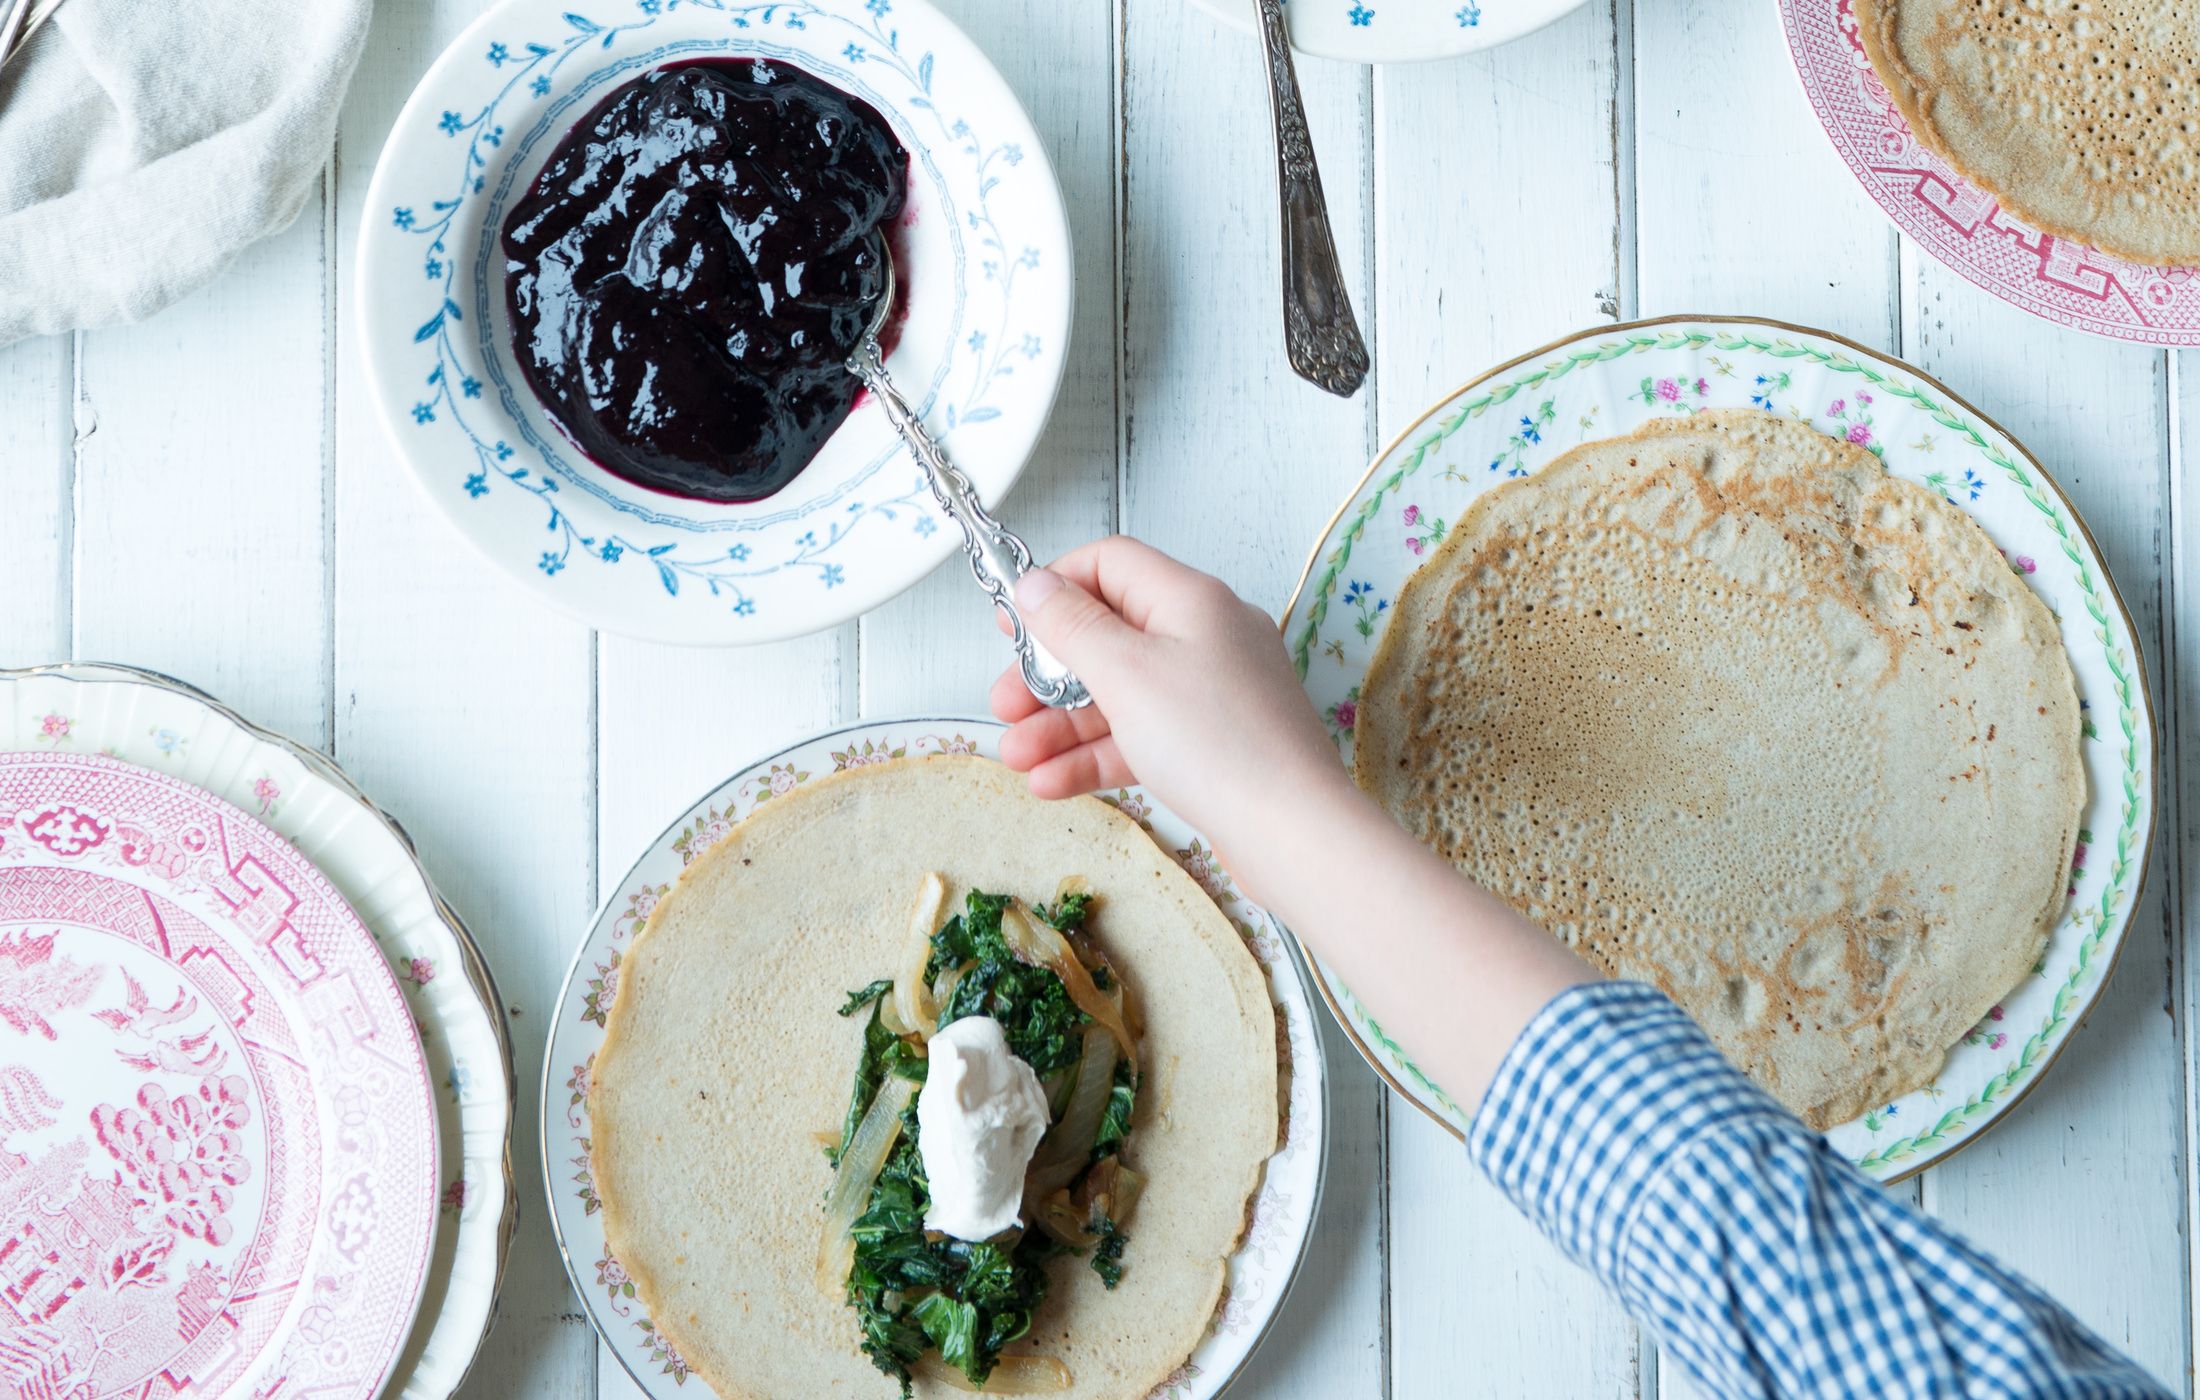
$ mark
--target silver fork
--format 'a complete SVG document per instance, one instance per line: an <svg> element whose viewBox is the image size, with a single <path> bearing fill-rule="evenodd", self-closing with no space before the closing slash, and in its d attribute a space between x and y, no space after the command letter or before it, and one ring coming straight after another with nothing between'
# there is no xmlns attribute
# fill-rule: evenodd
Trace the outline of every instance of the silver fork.
<svg viewBox="0 0 2200 1400"><path fill-rule="evenodd" d="M0 13L0 68L21 52L36 29L58 9L63 0L8 0L6 11Z"/></svg>

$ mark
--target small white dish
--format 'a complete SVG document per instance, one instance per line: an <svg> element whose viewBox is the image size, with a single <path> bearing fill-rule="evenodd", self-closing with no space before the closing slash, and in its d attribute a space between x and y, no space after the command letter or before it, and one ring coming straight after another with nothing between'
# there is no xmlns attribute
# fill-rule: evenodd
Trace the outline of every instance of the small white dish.
<svg viewBox="0 0 2200 1400"><path fill-rule="evenodd" d="M361 344L368 382L400 458L463 536L540 595L602 629L679 644L757 644L828 628L885 602L944 561L960 541L877 404L863 401L796 480L765 501L726 506L660 494L619 479L587 459L550 420L518 373L509 342L499 225L570 127L619 85L666 63L715 56L783 60L866 101L887 119L910 154L911 189L901 237L904 320L887 368L990 507L1007 493L1040 438L1063 372L1072 305L1072 257L1063 199L1037 134L1009 87L974 44L924 0L505 0L467 29L433 65L399 116L371 182L357 255Z"/></svg>
<svg viewBox="0 0 2200 1400"><path fill-rule="evenodd" d="M1294 48L1309 55L1362 64L1415 62L1458 56L1503 44L1550 24L1579 7L1583 0L1287 0L1286 11ZM1193 0L1199 7L1250 31L1255 15L1254 0Z"/></svg>
<svg viewBox="0 0 2200 1400"><path fill-rule="evenodd" d="M1002 726L987 719L945 717L866 721L813 736L757 760L713 789L666 828L611 891L575 955L555 1010L543 1071L541 1117L545 1169L554 1231L570 1278L599 1334L642 1391L656 1400L687 1400L709 1391L645 1314L622 1267L608 1251L590 1168L587 1092L591 1069L616 992L622 955L682 868L773 796L841 769L903 758L972 753L996 758ZM1138 787L1100 796L1139 824L1184 867L1230 921L1264 970L1276 1014L1282 1143L1269 1159L1207 1334L1187 1361L1155 1390L1152 1400L1211 1400L1236 1378L1279 1315L1310 1244L1327 1167L1327 1078L1311 983L1293 948L1267 914L1242 896L1200 836ZM881 1376L878 1396L891 1396L894 1387Z"/></svg>

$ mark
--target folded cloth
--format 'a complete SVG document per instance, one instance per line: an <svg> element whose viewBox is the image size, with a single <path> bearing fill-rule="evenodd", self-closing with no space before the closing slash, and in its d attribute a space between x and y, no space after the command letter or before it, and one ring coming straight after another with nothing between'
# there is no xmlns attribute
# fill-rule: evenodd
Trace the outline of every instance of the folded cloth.
<svg viewBox="0 0 2200 1400"><path fill-rule="evenodd" d="M288 226L302 209L330 155L339 106L365 40L373 0L162 0L68 0L0 73L0 345L28 336L135 320L150 315L214 277L245 245Z"/></svg>

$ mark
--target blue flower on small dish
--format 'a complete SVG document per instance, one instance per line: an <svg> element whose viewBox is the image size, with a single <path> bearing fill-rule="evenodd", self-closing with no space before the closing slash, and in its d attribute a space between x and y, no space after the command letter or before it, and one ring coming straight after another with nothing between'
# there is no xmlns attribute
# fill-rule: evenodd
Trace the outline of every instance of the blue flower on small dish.
<svg viewBox="0 0 2200 1400"><path fill-rule="evenodd" d="M1366 27L1370 26L1375 16L1375 11L1363 4L1354 4L1348 12L1348 17L1353 25L1359 27Z"/></svg>
<svg viewBox="0 0 2200 1400"><path fill-rule="evenodd" d="M1482 15L1479 5L1470 3L1461 7L1455 14L1460 28L1470 28L1478 26Z"/></svg>

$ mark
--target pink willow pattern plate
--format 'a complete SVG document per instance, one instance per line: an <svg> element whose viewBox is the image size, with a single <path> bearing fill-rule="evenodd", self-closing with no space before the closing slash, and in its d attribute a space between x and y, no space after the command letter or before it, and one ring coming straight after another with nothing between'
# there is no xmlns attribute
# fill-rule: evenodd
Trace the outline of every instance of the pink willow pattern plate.
<svg viewBox="0 0 2200 1400"><path fill-rule="evenodd" d="M211 697L169 676L105 663L69 663L20 671L0 670L0 750L49 750L101 754L170 775L250 813L309 858L353 908L390 963L416 1022L436 1092L442 1189L436 1245L413 1332L383 1388L386 1400L443 1400L460 1386L488 1329L517 1214L508 1150L517 1087L493 979L463 923L435 891L407 837L326 757L255 725Z"/></svg>
<svg viewBox="0 0 2200 1400"><path fill-rule="evenodd" d="M866 722L819 734L752 764L709 793L662 832L605 902L574 958L558 1003L545 1060L542 1089L543 1154L554 1227L567 1270L599 1334L645 1393L664 1400L693 1378L686 1364L642 1311L633 1285L606 1245L591 1178L587 1094L591 1069L616 992L623 953L681 870L759 806L805 782L839 770L903 758L978 754L996 758L1000 726L989 720L949 717ZM1284 1117L1282 1144L1270 1159L1208 1333L1191 1357L1153 1392L1149 1400L1208 1400L1234 1380L1279 1314L1309 1244L1327 1168L1326 1073L1307 975L1267 914L1243 898L1201 837L1139 788L1102 795L1176 857L1227 917L1265 971L1276 1013L1279 1089ZM879 1397L893 1393L881 1376Z"/></svg>
<svg viewBox="0 0 2200 1400"><path fill-rule="evenodd" d="M19 1395L83 1397L288 1393L373 1397L391 1370L419 1302L436 1222L435 1122L418 1039L378 948L318 870L266 828L188 784L103 757L34 751L0 753L0 1108L0 1368Z"/></svg>
<svg viewBox="0 0 2200 1400"><path fill-rule="evenodd" d="M1851 0L1780 0L1782 24L1793 60L1813 110L1849 169L1895 224L1945 265L2001 299L2056 324L2116 339L2163 346L2200 346L2200 283L2192 269L2152 267L2123 260L2087 245L2034 230L1920 144L1866 58Z"/></svg>
<svg viewBox="0 0 2200 1400"><path fill-rule="evenodd" d="M1580 442L1625 434L1647 420L1713 408L1752 408L1791 416L1878 454L1893 474L1926 484L1974 517L2059 618L2081 701L2089 792L2067 904L2039 965L1955 1048L1935 1083L1828 1132L1830 1143L1876 1179L1898 1180L1956 1151L2016 1104L2038 1079L2097 999L2125 937L2154 829L2154 726L2134 629L2089 533L2047 471L1995 425L1915 368L1826 333L1752 319L1681 317L1593 328L1495 369L1436 405L1380 455L1318 542L1283 624L1295 666L1348 761L1363 678L1401 585L1478 496L1500 481L1529 474ZM1338 1022L1381 1076L1442 1124L1463 1135L1468 1116L1384 1031L1339 979L1317 967Z"/></svg>

